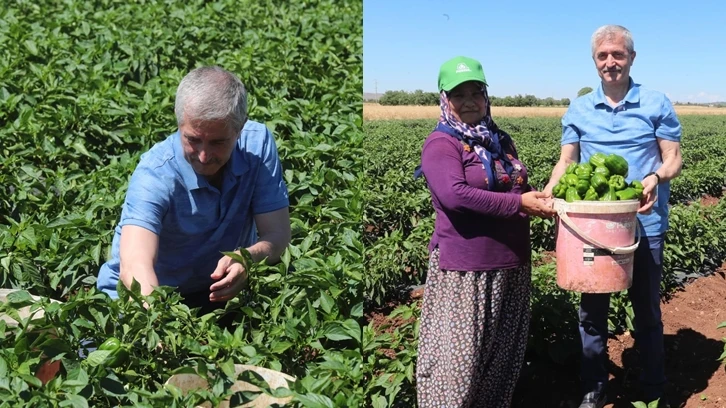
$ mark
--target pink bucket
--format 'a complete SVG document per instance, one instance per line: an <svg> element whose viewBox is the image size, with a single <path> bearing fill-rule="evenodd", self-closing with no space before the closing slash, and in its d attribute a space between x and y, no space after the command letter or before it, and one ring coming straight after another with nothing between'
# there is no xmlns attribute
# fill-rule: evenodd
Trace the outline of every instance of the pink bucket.
<svg viewBox="0 0 726 408"><path fill-rule="evenodd" d="M558 213L556 232L557 284L563 289L584 293L607 293L618 292L629 288L632 284L634 253L639 244L640 238L636 215L639 204L639 200L609 201L577 201L570 203L560 199L554 199L554 208Z"/></svg>

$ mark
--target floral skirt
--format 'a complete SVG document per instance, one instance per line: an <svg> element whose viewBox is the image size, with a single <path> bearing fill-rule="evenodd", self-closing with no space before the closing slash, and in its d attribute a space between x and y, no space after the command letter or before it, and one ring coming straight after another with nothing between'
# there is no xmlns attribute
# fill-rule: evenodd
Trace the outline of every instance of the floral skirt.
<svg viewBox="0 0 726 408"><path fill-rule="evenodd" d="M526 349L530 319L531 265L512 269L491 271L448 271L439 269L439 248L431 253L421 316L416 374L418 407L422 408L509 407L518 378Z"/></svg>

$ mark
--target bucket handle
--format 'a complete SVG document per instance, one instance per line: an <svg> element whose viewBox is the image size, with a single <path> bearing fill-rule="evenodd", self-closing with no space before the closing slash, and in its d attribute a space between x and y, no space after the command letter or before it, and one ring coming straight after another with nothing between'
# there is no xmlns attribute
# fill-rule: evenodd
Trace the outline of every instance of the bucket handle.
<svg viewBox="0 0 726 408"><path fill-rule="evenodd" d="M636 242L632 245L625 247L610 247L585 234L580 228L575 225L567 214L564 208L560 207L557 211L559 216L565 224L577 233L582 238L590 244L602 249L607 250L613 254L629 254L635 252L639 245L640 241L640 228L636 227Z"/></svg>

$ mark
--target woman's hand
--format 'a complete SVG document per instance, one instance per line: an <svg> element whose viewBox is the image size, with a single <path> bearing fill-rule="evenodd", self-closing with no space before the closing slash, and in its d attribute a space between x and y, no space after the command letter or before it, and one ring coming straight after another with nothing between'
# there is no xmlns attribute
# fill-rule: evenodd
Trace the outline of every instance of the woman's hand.
<svg viewBox="0 0 726 408"><path fill-rule="evenodd" d="M553 202L550 196L543 192L537 191L532 191L521 195L520 211L526 213L526 214L543 218L551 218L558 213L553 208Z"/></svg>

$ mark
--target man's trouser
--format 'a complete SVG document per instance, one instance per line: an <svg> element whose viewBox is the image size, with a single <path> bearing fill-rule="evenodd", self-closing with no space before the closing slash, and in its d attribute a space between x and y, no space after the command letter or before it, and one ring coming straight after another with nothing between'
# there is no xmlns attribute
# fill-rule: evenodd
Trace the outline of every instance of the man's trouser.
<svg viewBox="0 0 726 408"><path fill-rule="evenodd" d="M628 290L628 295L633 307L636 345L642 370L640 380L645 398L650 401L662 396L666 379L664 365L664 341L660 305L660 286L663 269L662 263L663 259L664 235L643 237L635 253L632 286ZM582 342L582 354L581 377L586 392L602 388L608 381L607 361L608 315L610 294L582 294L580 310L580 334Z"/></svg>

